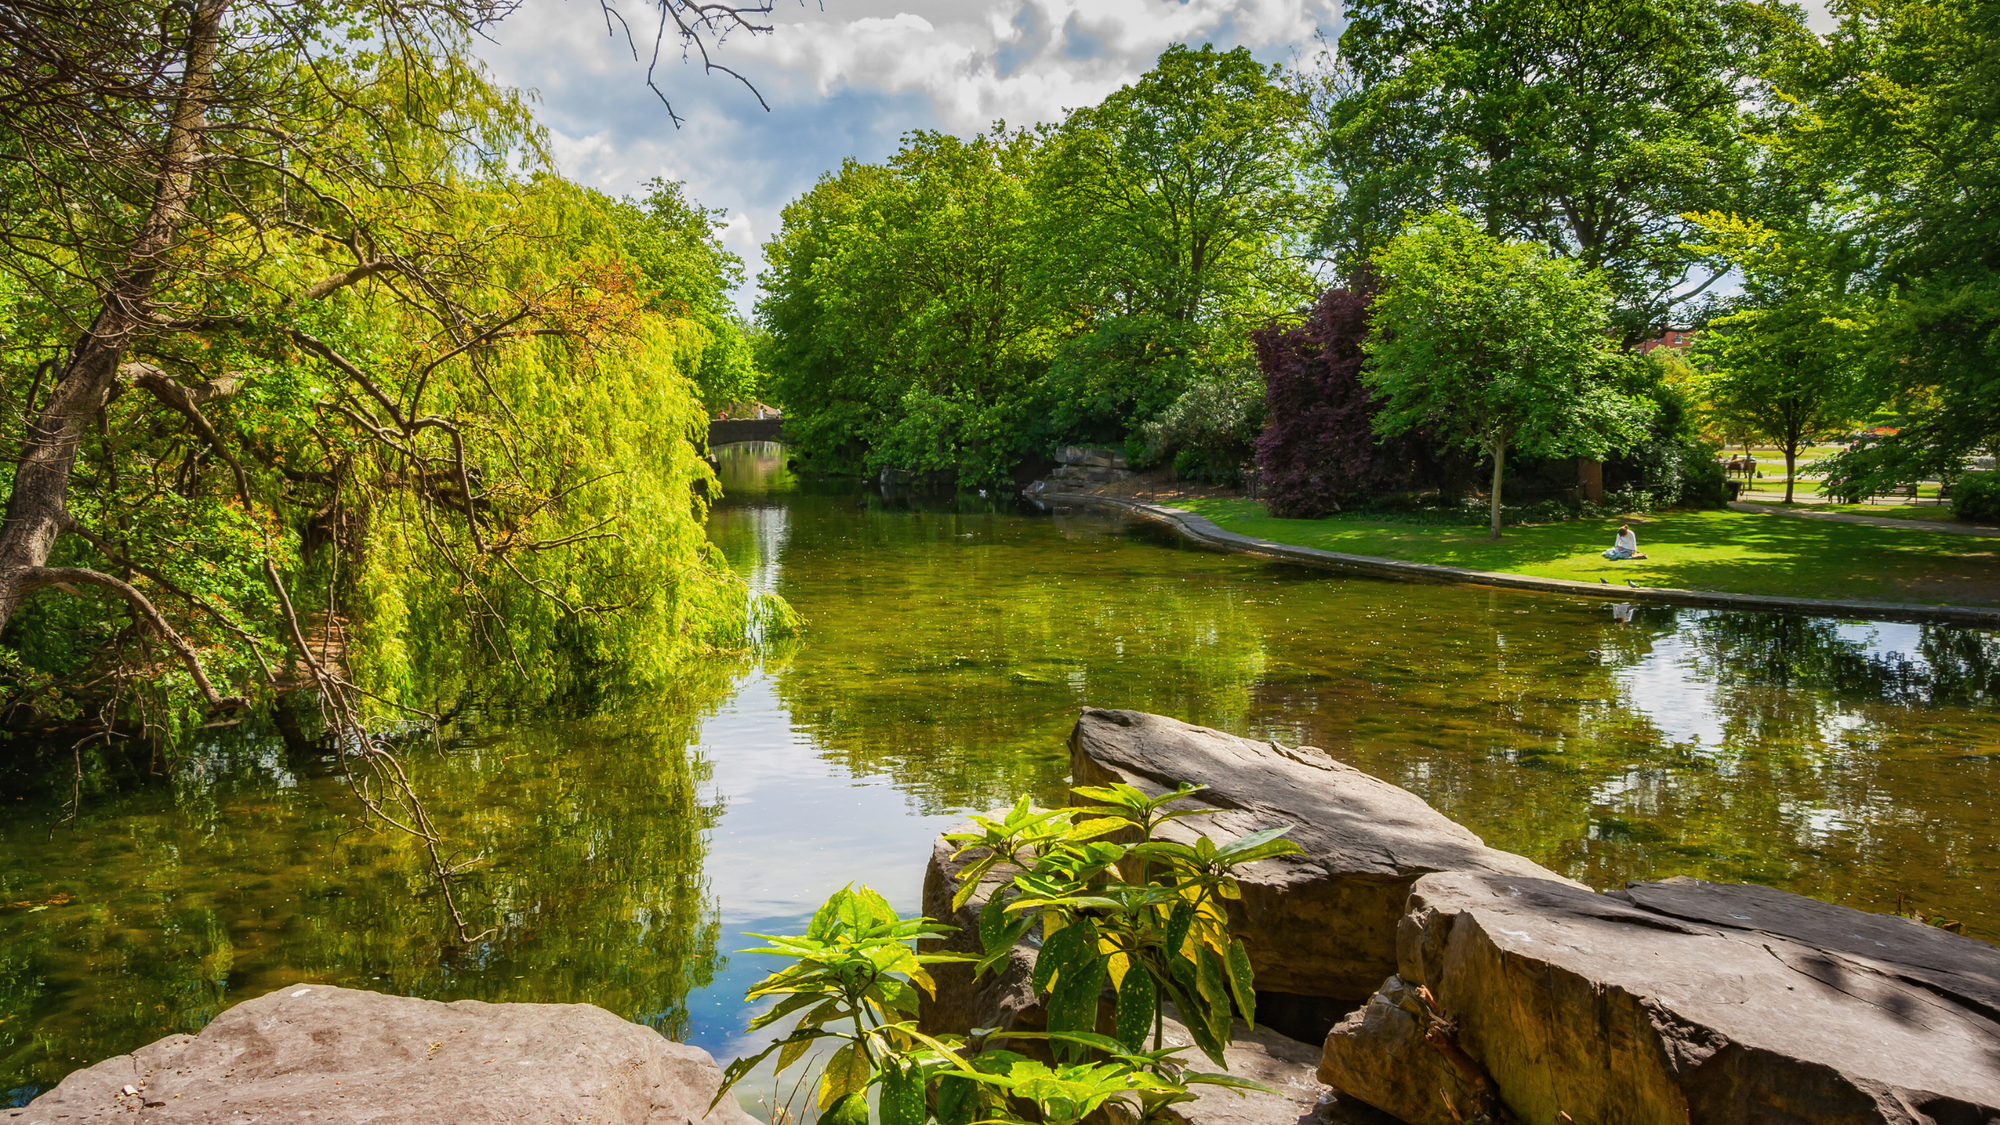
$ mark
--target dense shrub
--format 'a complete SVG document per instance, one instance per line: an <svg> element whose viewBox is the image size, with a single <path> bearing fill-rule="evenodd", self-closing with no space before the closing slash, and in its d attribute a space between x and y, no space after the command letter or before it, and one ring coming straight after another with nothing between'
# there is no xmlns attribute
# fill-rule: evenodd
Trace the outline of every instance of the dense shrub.
<svg viewBox="0 0 2000 1125"><path fill-rule="evenodd" d="M1408 481L1412 444L1400 438L1379 443L1370 426L1376 409L1360 380L1369 315L1369 294L1344 287L1324 293L1301 324L1290 328L1268 327L1252 336L1264 378L1269 420L1256 445L1256 462L1262 473L1262 490L1272 513L1285 518L1318 518L1344 507L1367 493L1394 487Z"/></svg>
<svg viewBox="0 0 2000 1125"><path fill-rule="evenodd" d="M1258 368L1246 362L1223 365L1198 373L1187 388L1157 419L1141 427L1146 462L1154 463L1171 457L1175 473L1179 478L1231 485L1239 481L1265 418L1264 384Z"/></svg>
<svg viewBox="0 0 2000 1125"><path fill-rule="evenodd" d="M1951 486L1953 513L1960 518L1981 521L2000 521L2000 472L1966 472Z"/></svg>

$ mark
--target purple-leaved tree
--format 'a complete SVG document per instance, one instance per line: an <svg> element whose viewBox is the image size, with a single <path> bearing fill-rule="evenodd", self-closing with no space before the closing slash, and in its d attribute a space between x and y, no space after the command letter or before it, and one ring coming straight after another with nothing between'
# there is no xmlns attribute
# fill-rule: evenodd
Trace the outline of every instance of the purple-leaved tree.
<svg viewBox="0 0 2000 1125"><path fill-rule="evenodd" d="M1348 287L1325 291L1302 324L1287 328L1270 326L1252 335L1265 380L1269 420L1256 445L1256 462L1262 473L1262 490L1272 514L1288 518L1320 518L1367 493L1397 486L1410 475L1409 438L1378 439L1371 426L1376 407L1360 381L1372 294Z"/></svg>

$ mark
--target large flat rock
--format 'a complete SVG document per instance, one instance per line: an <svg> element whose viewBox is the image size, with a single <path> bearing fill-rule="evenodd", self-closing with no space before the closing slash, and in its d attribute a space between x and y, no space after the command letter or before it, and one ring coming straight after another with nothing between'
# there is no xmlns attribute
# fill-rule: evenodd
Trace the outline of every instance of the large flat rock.
<svg viewBox="0 0 2000 1125"><path fill-rule="evenodd" d="M1070 739L1073 784L1098 785L1123 782L1155 795L1185 781L1208 787L1192 799L1216 813L1172 822L1161 835L1186 842L1203 833L1219 841L1285 823L1306 854L1258 862L1240 871L1243 897L1232 920L1249 953L1259 990L1330 999L1343 1011L1363 1003L1396 967L1396 933L1410 888L1422 875L1447 871L1474 871L1568 882L1521 856L1487 847L1478 836L1439 813L1411 792L1352 768L1311 747L1287 748L1140 712L1090 709L1083 712Z"/></svg>
<svg viewBox="0 0 2000 1125"><path fill-rule="evenodd" d="M721 1078L712 1057L591 1005L444 1003L303 983L244 1002L224 1012L196 1036L175 1035L72 1074L25 1108L6 1110L7 1125L52 1125L112 1119L159 1123L405 1123L409 1125L578 1125L756 1125L730 1097L704 1117Z"/></svg>
<svg viewBox="0 0 2000 1125"><path fill-rule="evenodd" d="M1334 1029L1326 1041L1320 1076L1335 1087L1418 1125L1444 1125L1477 1117L1476 1089L1483 1081L1521 1121L1630 1122L1939 1123L2000 1122L2000 949L1905 920L1865 913L1765 888L1670 879L1600 896L1563 883L1490 873L1431 874L1416 882L1401 932L1399 973L1365 1009ZM1427 986L1437 1014L1457 1026L1449 1038L1477 1069L1471 1081L1422 1037L1429 1020L1413 995Z"/></svg>

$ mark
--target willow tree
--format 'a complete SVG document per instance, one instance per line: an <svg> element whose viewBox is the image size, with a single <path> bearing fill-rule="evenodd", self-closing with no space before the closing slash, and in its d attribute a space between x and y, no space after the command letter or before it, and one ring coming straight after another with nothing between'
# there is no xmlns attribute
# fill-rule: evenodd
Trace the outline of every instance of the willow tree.
<svg viewBox="0 0 2000 1125"><path fill-rule="evenodd" d="M742 632L745 594L708 560L699 530L699 398L688 378L714 339L662 279L704 266L645 209L581 192L547 175L517 179L509 163L543 164L541 136L519 96L491 85L465 48L511 6L494 0L48 4L0 2L0 307L5 405L19 426L1 478L0 625L15 721L75 719L86 704L98 729L163 731L299 687L315 689L333 721L361 738L373 715L434 705L485 675L549 690L583 669L621 673ZM737 10L663 0L660 10L698 43Z"/></svg>

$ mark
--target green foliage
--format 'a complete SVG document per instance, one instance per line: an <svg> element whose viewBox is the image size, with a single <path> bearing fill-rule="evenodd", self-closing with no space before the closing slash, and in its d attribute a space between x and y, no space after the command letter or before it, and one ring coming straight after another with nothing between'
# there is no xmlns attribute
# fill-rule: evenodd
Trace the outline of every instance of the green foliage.
<svg viewBox="0 0 2000 1125"><path fill-rule="evenodd" d="M1699 252L1684 214L1691 211L1759 209L1770 191L1755 175L1754 116L1774 97L1761 77L1774 47L1810 37L1792 7L1758 0L1363 0L1347 5L1337 54L1299 83L1313 93L1320 165L1332 203L1323 213L1318 243L1356 268L1400 229L1407 213L1466 207L1496 236L1540 243L1604 274L1623 334L1635 339L1693 295L1688 272L1719 274L1725 268Z"/></svg>
<svg viewBox="0 0 2000 1125"><path fill-rule="evenodd" d="M759 319L771 331L772 392L787 408L787 436L800 459L824 471L853 472L887 467L947 473L967 482L995 479L1023 455L1030 388L1046 367L1047 329L1026 300L1029 208L1025 167L1039 146L1035 135L999 128L968 143L940 133L914 133L885 168L849 162L785 209L783 230L768 246Z"/></svg>
<svg viewBox="0 0 2000 1125"><path fill-rule="evenodd" d="M153 295L157 320L130 345L125 359L202 394L199 423L126 373L82 442L65 503L80 530L60 540L48 562L130 576L225 691L261 701L308 683L275 583L297 608L305 645L334 644L370 723L404 718L406 705L442 712L470 691L538 699L583 687L656 683L705 650L740 647L757 606L704 542L703 394L739 393L749 348L726 303L741 268L716 240L713 215L659 181L643 203L613 200L547 173L532 120L516 92L492 85L448 26L389 45L394 25L336 4L290 30L329 35L324 55L272 50L249 8L222 48L238 111L283 124L284 167L222 147L190 206L192 230ZM70 183L40 179L4 193L8 230L76 215L63 244L0 245L0 405L13 417L31 416L103 296L92 275L122 250L136 197L110 175L80 172ZM188 670L103 589L37 593L8 622L6 696L56 716L108 697L107 725L136 726L171 741L204 719ZM250 126L213 143L256 147L264 133ZM13 460L0 465L0 490L13 487Z"/></svg>
<svg viewBox="0 0 2000 1125"><path fill-rule="evenodd" d="M1829 487L1851 497L1877 495L1918 480L1952 477L1969 455L2000 447L2000 263L1990 251L2000 234L2000 1L1986 0L1873 0L1838 6L1839 27L1823 40L1804 43L1773 60L1777 79L1797 102L1768 137L1772 154L1801 194L1823 201L1840 216L1862 259L1860 287L1874 298L1864 369L1872 402L1889 402L1905 417L1893 438L1828 462Z"/></svg>
<svg viewBox="0 0 2000 1125"><path fill-rule="evenodd" d="M1247 355L1247 328L1296 303L1311 291L1296 255L1295 102L1247 52L1174 47L1140 81L1050 130L1008 132L1003 125L969 142L916 132L884 167L849 162L787 208L782 231L768 246L759 319L772 335L768 362L796 457L825 472L859 472L888 467L950 475L966 485L998 480L1023 458L1063 443L1126 445L1206 373Z"/></svg>
<svg viewBox="0 0 2000 1125"><path fill-rule="evenodd" d="M1500 535L1501 481L1506 453L1511 447L1536 456L1601 456L1640 438L1651 405L1620 387L1618 377L1629 360L1618 356L1608 335L1609 298L1600 279L1532 244L1500 242L1461 215L1443 211L1414 224L1373 257L1384 286L1373 307L1363 383L1384 401L1373 423L1378 434L1393 435L1424 427L1453 444L1481 451L1493 459L1490 532Z"/></svg>
<svg viewBox="0 0 2000 1125"><path fill-rule="evenodd" d="M995 892L980 916L979 974L989 970L1038 924L1043 936L1031 983L1046 999L1049 1031L1036 1033L974 1032L974 1042L925 1034L916 1027L917 989L935 992L926 965L976 960L958 955L917 953L908 941L953 930L925 919L903 920L868 888L840 890L816 913L805 936L778 938L759 950L795 961L747 991L747 998L786 997L751 1023L754 1030L797 1016L794 1029L758 1054L731 1062L715 1101L774 1052L779 1072L801 1060L823 1038L843 1041L822 1065L816 1103L821 1114L851 1125L867 1125L867 1090L880 1087L877 1125L960 1125L996 1121L1070 1125L1117 1099L1141 1122L1160 1122L1167 1107L1191 1100L1189 1084L1262 1089L1240 1078L1185 1070L1160 1043L1164 1003L1176 1002L1202 1051L1220 1065L1235 1011L1254 1022L1253 974L1241 940L1232 936L1221 901L1241 895L1230 872L1243 864L1299 851L1276 827L1219 846L1203 835L1188 843L1156 838L1160 827L1209 810L1167 808L1200 790L1186 785L1155 797L1123 784L1074 790L1090 804L1057 811L1035 809L1025 797L1000 818L974 816L976 831L947 836L978 856L962 870L954 910L964 907L989 871L1004 863L1020 869L1007 887ZM1054 1066L997 1046L1005 1039L1047 1043L1057 1055ZM1096 1026L1100 996L1108 986L1115 993L1115 1035L1100 1034ZM1011 1099L1032 1103L1036 1116L1021 1117ZM1104 839L1114 833L1135 836L1129 845Z"/></svg>
<svg viewBox="0 0 2000 1125"><path fill-rule="evenodd" d="M1952 483L1952 505L1954 513L1958 518L1983 522L2000 522L2000 472L1966 472Z"/></svg>
<svg viewBox="0 0 2000 1125"><path fill-rule="evenodd" d="M1703 434L1698 375L1692 366L1672 349L1655 349L1645 354L1634 368L1630 390L1649 399L1654 413L1644 435L1621 456L1614 467L1630 474L1626 486L1632 494L1629 501L1613 504L1616 512L1682 505L1715 507L1725 502L1724 476L1714 443Z"/></svg>
<svg viewBox="0 0 2000 1125"><path fill-rule="evenodd" d="M1241 363L1222 368L1212 368L1197 375L1186 389L1158 418L1140 428L1149 461L1157 461L1170 454L1177 477L1231 484L1240 480L1266 416L1264 384L1261 372L1252 364Z"/></svg>
<svg viewBox="0 0 2000 1125"><path fill-rule="evenodd" d="M1857 383L1860 348L1868 326L1866 306L1847 291L1852 257L1838 241L1782 236L1761 223L1712 213L1693 217L1710 237L1714 251L1743 269L1748 307L1714 320L1696 342L1696 358L1709 372L1702 384L1714 413L1724 425L1768 437L1786 457L1786 502L1792 502L1798 450L1813 438L1847 427L1862 410Z"/></svg>

